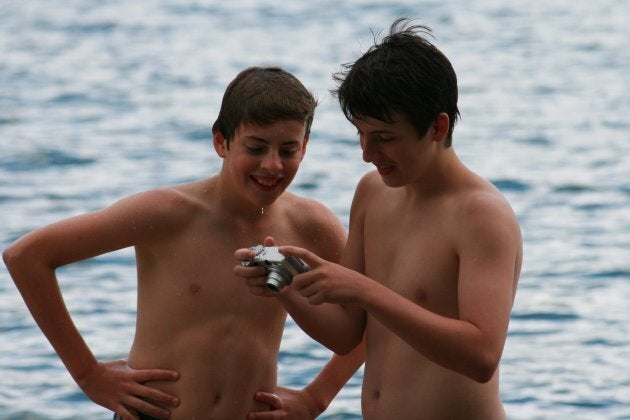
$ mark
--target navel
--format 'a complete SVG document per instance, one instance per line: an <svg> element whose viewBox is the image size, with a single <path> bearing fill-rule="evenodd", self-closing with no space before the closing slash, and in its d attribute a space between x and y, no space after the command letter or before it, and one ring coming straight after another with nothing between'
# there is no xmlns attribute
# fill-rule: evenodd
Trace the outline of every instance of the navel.
<svg viewBox="0 0 630 420"><path fill-rule="evenodd" d="M428 295L424 289L419 289L416 294L417 302L421 304L426 302L428 299Z"/></svg>
<svg viewBox="0 0 630 420"><path fill-rule="evenodd" d="M195 283L194 283L190 285L189 289L190 293L194 296L199 294L201 290L201 286Z"/></svg>

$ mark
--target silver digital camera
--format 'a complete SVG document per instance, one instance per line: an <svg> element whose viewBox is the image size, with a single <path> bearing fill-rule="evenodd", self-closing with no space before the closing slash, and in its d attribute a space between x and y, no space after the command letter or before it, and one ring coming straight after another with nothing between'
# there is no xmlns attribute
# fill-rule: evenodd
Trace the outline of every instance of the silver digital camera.
<svg viewBox="0 0 630 420"><path fill-rule="evenodd" d="M311 268L304 261L297 257L291 256L284 256L278 252L278 247L264 247L263 244L248 248L256 253L254 258L242 262L242 266L264 266L268 268L266 285L269 289L277 292L291 284L293 276L307 271Z"/></svg>

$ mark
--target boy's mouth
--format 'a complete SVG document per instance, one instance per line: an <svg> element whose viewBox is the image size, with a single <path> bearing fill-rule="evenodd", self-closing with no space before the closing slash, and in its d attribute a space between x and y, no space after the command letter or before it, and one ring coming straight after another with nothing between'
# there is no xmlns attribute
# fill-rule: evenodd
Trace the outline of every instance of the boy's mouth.
<svg viewBox="0 0 630 420"><path fill-rule="evenodd" d="M394 170L394 166L392 165L387 165L375 164L376 167L378 172L382 175L386 175L390 173Z"/></svg>
<svg viewBox="0 0 630 420"><path fill-rule="evenodd" d="M274 190L281 181L283 179L280 177L261 177L251 176L250 178L254 181L256 185L258 185L261 189L269 191Z"/></svg>

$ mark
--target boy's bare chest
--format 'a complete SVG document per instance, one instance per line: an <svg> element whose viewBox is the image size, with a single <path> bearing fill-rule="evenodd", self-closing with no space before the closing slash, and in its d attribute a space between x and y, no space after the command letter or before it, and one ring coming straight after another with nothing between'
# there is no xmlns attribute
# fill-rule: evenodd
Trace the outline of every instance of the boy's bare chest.
<svg viewBox="0 0 630 420"><path fill-rule="evenodd" d="M445 314L455 312L457 301L457 279L459 266L455 244L447 218L440 217L436 211L410 214L403 214L383 209L367 215L364 227L364 255L366 275L379 281L391 289L423 306Z"/></svg>
<svg viewBox="0 0 630 420"><path fill-rule="evenodd" d="M305 239L300 237L292 227L282 223L262 224L258 226L236 225L225 219L210 223L199 221L192 223L176 233L139 250L137 254L141 276L162 280L178 287L178 292L189 291L192 297L200 298L207 293L224 299L237 298L228 294L245 292L249 296L242 279L234 276L234 266L239 263L234 256L235 250L262 244L266 236L273 236L277 245L294 244L304 247Z"/></svg>

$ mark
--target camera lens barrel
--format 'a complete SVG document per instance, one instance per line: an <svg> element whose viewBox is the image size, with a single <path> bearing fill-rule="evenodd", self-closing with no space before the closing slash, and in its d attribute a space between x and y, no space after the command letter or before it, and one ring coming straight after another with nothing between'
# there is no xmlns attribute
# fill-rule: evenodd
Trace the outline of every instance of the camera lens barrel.
<svg viewBox="0 0 630 420"><path fill-rule="evenodd" d="M281 267L270 266L268 270L267 277L266 286L271 290L278 292L291 283L291 277L285 273Z"/></svg>

